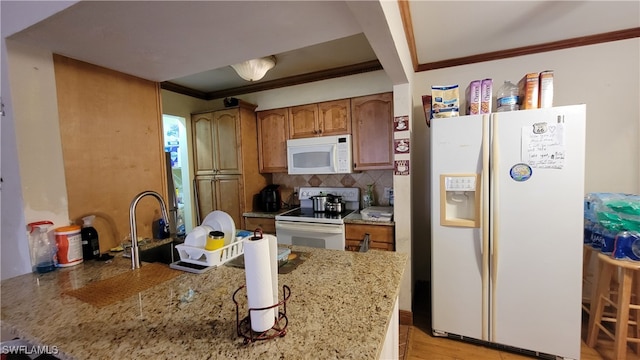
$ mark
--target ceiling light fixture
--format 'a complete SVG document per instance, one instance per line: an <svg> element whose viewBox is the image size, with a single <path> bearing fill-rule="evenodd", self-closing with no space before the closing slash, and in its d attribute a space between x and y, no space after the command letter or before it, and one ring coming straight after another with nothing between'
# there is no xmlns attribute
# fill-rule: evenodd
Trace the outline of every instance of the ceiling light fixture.
<svg viewBox="0 0 640 360"><path fill-rule="evenodd" d="M231 66L238 74L239 76L248 81L254 81L262 79L265 76L266 72L274 67L276 63L276 60L274 56L270 56L261 58L249 60L238 64L232 65Z"/></svg>

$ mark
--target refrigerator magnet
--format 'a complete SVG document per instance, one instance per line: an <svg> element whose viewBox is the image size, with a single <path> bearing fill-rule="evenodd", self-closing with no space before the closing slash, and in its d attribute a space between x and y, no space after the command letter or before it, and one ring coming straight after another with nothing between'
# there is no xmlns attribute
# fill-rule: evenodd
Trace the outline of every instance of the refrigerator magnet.
<svg viewBox="0 0 640 360"><path fill-rule="evenodd" d="M522 182L526 181L531 177L532 173L532 168L528 165L523 163L519 163L511 167L510 171L510 175L512 179L518 182Z"/></svg>

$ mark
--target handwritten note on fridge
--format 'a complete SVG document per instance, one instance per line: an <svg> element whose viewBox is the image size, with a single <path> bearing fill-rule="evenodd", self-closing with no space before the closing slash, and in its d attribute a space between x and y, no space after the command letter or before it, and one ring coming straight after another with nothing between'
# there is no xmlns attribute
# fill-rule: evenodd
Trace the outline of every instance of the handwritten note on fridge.
<svg viewBox="0 0 640 360"><path fill-rule="evenodd" d="M532 126L526 126L522 128L522 146L521 153L523 162L534 168L562 169L564 165L565 155L566 147L565 149L564 123L544 123L537 123Z"/></svg>

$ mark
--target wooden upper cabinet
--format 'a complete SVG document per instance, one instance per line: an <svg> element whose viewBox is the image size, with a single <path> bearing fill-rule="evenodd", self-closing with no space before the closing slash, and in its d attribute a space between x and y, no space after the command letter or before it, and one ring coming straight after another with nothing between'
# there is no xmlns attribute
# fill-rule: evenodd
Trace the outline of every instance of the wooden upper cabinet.
<svg viewBox="0 0 640 360"><path fill-rule="evenodd" d="M322 130L319 124L318 104L310 104L299 106L289 108L289 134L291 139L313 137L322 135Z"/></svg>
<svg viewBox="0 0 640 360"><path fill-rule="evenodd" d="M194 171L196 175L211 175L215 172L214 163L213 144L214 140L213 121L213 113L192 114L192 122L193 140L194 144L193 148L194 158Z"/></svg>
<svg viewBox="0 0 640 360"><path fill-rule="evenodd" d="M215 129L214 135L215 139L214 146L215 164L218 174L240 174L242 171L242 165L241 153L238 148L241 142L240 137L240 115L238 109L230 109L217 111L213 113L213 121Z"/></svg>
<svg viewBox="0 0 640 360"><path fill-rule="evenodd" d="M289 134L291 139L312 137L319 136L351 134L351 120L350 99L342 99L333 101L297 106L289 108Z"/></svg>
<svg viewBox="0 0 640 360"><path fill-rule="evenodd" d="M319 114L319 119L322 135L338 135L351 134L352 130L352 122L350 104L350 99L343 99L339 100L324 102L318 104Z"/></svg>
<svg viewBox="0 0 640 360"><path fill-rule="evenodd" d="M393 134L393 93L378 94L354 98L351 99L352 130L353 140L353 150L354 170L359 171L366 170L389 169L393 169L393 148L392 144Z"/></svg>
<svg viewBox="0 0 640 360"><path fill-rule="evenodd" d="M286 142L289 137L289 112L287 108L271 109L257 112L258 136L258 156L260 173L287 173L287 144Z"/></svg>
<svg viewBox="0 0 640 360"><path fill-rule="evenodd" d="M238 149L240 130L240 122L238 109L230 109L198 114L192 115L192 124L194 144L193 150L194 154L195 175L232 174L239 174L242 172L241 159L241 155Z"/></svg>

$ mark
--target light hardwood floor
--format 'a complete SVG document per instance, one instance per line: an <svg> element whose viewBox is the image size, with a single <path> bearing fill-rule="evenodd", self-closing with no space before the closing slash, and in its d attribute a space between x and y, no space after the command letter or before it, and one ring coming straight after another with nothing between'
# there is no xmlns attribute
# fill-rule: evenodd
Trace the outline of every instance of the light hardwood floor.
<svg viewBox="0 0 640 360"><path fill-rule="evenodd" d="M400 360L508 360L531 359L531 357L494 348L451 339L436 337L431 335L430 305L424 299L429 296L428 291L416 286L416 297L422 300L414 301L416 308L413 312L414 318L414 326L400 326ZM585 345L587 316L584 316L582 331L581 360L618 360L613 358L613 342L602 333L595 348L590 348ZM639 356L628 346L627 360L640 360Z"/></svg>

